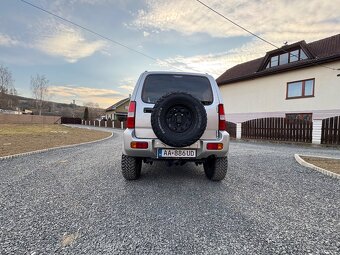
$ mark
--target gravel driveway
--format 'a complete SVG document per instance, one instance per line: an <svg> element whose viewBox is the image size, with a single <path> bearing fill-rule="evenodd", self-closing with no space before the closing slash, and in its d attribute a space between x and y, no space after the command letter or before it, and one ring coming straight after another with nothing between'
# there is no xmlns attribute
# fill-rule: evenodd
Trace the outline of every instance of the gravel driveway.
<svg viewBox="0 0 340 255"><path fill-rule="evenodd" d="M340 201L340 181L301 166L295 162L294 153L330 155L340 155L338 150L275 144L232 142L230 150L230 167L226 179L219 183L208 181L205 177L201 166L197 167L193 164L169 168L161 163L143 166L141 180L126 183L120 172L120 163L122 132L118 130L111 139L105 141L73 148L62 149L0 162L0 254L151 254L309 254L340 254L340 227L339 223Z"/></svg>

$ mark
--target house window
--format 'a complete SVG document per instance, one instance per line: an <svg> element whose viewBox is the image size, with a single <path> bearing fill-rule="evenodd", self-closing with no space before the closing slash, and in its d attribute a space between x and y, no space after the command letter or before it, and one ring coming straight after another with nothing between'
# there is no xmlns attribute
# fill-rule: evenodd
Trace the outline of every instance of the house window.
<svg viewBox="0 0 340 255"><path fill-rule="evenodd" d="M290 62L294 62L299 60L299 50L293 50L295 51L291 51L290 54Z"/></svg>
<svg viewBox="0 0 340 255"><path fill-rule="evenodd" d="M312 121L312 113L287 113L286 116L286 118L290 120L294 120L298 119L299 120Z"/></svg>
<svg viewBox="0 0 340 255"><path fill-rule="evenodd" d="M300 59L303 60L308 58L304 51L302 50L300 50Z"/></svg>
<svg viewBox="0 0 340 255"><path fill-rule="evenodd" d="M271 58L271 64L270 62L271 67L277 66L279 62L278 60L279 56L275 56Z"/></svg>
<svg viewBox="0 0 340 255"><path fill-rule="evenodd" d="M287 88L286 99L300 98L309 97L313 97L314 95L314 87L315 79L307 79L309 80L305 80L290 82L287 83Z"/></svg>
<svg viewBox="0 0 340 255"><path fill-rule="evenodd" d="M285 54L280 55L280 64L279 62L280 65L287 64L289 60L288 55L288 53L283 53Z"/></svg>
<svg viewBox="0 0 340 255"><path fill-rule="evenodd" d="M301 60L308 59L307 55L305 53L302 49L298 49L294 50L288 51L287 52L274 56L271 57L266 66L266 69L269 68L273 67L290 63L295 62Z"/></svg>

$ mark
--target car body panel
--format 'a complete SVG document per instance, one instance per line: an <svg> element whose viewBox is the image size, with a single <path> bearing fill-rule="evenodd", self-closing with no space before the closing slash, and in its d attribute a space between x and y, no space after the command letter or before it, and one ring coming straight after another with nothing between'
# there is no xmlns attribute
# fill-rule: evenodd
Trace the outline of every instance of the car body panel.
<svg viewBox="0 0 340 255"><path fill-rule="evenodd" d="M213 100L212 104L204 106L207 114L207 126L205 131L199 140L192 145L184 148L193 148L197 149L197 158L207 157L210 155L214 155L217 157L223 157L227 155L229 146L229 134L225 131L218 131L218 105L222 103L222 101L218 87L213 77L207 74L180 72L171 72L155 71L153 72L145 72L141 74L134 89L131 100L136 102L135 122L135 129L126 129L124 132L124 136L123 153L126 155L138 157L145 157L156 158L156 148L173 148L161 142L156 136L151 126L151 114L150 110L154 107L154 104L143 102L142 97L142 91L144 82L147 76L153 74L192 75L206 77L210 82L213 95ZM205 147L207 142L218 142L220 141L223 143L224 147L222 151L207 151ZM148 149L134 149L130 148L130 143L133 141L143 141L148 142Z"/></svg>
<svg viewBox="0 0 340 255"><path fill-rule="evenodd" d="M193 144L189 146L181 148L168 146L158 139L154 139L146 138L143 139L135 137L134 130L130 129L125 129L123 136L123 154L134 157L140 157L153 159L157 159L157 149L160 148L188 149L196 149L197 153L196 155L196 159L202 159L206 158L210 156L221 157L227 157L229 150L229 144L230 138L229 134L225 131L219 131L219 137L214 139L208 140L199 140ZM148 149L131 149L130 146L131 142L148 142ZM223 150L207 150L206 145L210 142L219 143L223 143Z"/></svg>

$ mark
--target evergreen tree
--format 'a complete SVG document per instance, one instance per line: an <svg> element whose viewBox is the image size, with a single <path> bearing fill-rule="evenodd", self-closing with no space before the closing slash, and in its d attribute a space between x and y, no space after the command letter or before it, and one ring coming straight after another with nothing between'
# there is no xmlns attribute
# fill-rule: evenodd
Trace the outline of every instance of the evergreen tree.
<svg viewBox="0 0 340 255"><path fill-rule="evenodd" d="M84 120L88 120L89 118L89 112L88 107L85 107L84 114Z"/></svg>

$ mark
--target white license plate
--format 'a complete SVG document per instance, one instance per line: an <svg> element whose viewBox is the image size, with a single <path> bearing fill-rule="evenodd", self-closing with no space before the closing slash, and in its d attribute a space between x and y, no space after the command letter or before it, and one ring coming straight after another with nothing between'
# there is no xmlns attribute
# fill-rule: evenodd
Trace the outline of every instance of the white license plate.
<svg viewBox="0 0 340 255"><path fill-rule="evenodd" d="M196 157L196 150L184 149L158 149L157 154L158 158L192 158Z"/></svg>

